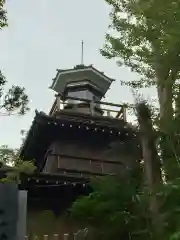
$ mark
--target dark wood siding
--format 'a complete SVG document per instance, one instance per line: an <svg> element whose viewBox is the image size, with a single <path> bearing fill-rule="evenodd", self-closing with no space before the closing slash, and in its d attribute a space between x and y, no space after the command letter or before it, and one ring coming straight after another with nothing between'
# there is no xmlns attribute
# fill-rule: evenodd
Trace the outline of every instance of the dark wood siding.
<svg viewBox="0 0 180 240"><path fill-rule="evenodd" d="M97 173L104 173L119 174L125 170L125 169L130 167L134 164L136 160L134 154L129 150L125 152L122 147L117 147L117 146L109 148L111 144L104 146L100 144L93 144L78 142L73 143L66 141L57 141L52 143L47 153L46 158L46 162L44 170L46 172L57 173L60 169L68 170L85 171Z"/></svg>

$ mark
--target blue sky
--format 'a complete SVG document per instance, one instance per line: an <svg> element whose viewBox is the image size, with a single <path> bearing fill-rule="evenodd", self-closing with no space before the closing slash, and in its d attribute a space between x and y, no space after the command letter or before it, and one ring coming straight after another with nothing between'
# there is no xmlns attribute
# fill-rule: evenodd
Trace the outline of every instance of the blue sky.
<svg viewBox="0 0 180 240"><path fill-rule="evenodd" d="M126 102L132 102L132 95L130 90L120 86L119 80L127 80L136 78L135 74L133 74L125 67L119 68L114 60L108 60L100 55L99 50L103 45L105 32L108 30L110 7L102 0L7 0L6 6L8 14L9 27L0 31L0 67L7 78L9 86L13 84L17 84L25 87L30 99L30 112L22 117L17 116L5 117L1 117L0 122L0 145L6 144L12 147L19 147L21 143L20 131L29 129L35 113L35 109L48 112L54 99L54 93L48 88L51 84L57 68L70 68L80 63L81 55L81 40L83 39L85 43L84 50L84 61L85 65L92 64L99 70L104 72L108 76L116 79L107 95L108 100L115 103Z"/></svg>

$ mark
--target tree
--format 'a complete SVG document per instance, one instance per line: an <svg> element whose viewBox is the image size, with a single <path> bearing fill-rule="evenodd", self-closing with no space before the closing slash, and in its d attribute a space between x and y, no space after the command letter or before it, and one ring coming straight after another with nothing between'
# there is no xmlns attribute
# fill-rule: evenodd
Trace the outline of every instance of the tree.
<svg viewBox="0 0 180 240"><path fill-rule="evenodd" d="M131 87L136 88L156 86L159 101L160 111L160 132L162 133L161 140L161 149L162 157L166 171L169 177L174 177L174 169L178 167L177 160L175 157L174 150L170 148L169 140L174 133L172 128L173 124L168 124L174 120L173 118L175 113L173 107L173 103L178 93L179 96L179 86L180 64L179 66L180 56L180 4L178 0L171 1L169 0L165 1L161 0L156 1L146 0L105 0L112 8L110 16L113 23L110 25L111 33L106 34L106 42L104 47L101 51L102 55L108 58L114 58L118 60L119 65L124 65L130 68L132 71L137 73L141 76L139 80L123 82L121 83ZM172 172L169 167L174 161L174 167Z"/></svg>
<svg viewBox="0 0 180 240"><path fill-rule="evenodd" d="M77 199L71 210L72 217L84 227L88 227L94 234L93 239L145 239L175 239L179 239L180 233L180 212L179 208L180 186L180 179L178 178L170 182L163 183L160 168L160 163L156 147L155 132L152 127L151 114L150 108L143 102L139 102L136 107L138 120L140 128L140 135L144 162L142 164L144 177L141 177L141 183L138 179L136 174L134 174L132 170L125 178L116 179L111 177L103 178L93 183L92 184L93 193L88 196Z"/></svg>
<svg viewBox="0 0 180 240"><path fill-rule="evenodd" d="M121 182L116 179L110 178L103 178L100 180L92 183L93 191L89 196L82 197L76 200L71 209L71 216L81 228L88 227L93 236L93 239L103 240L130 239L145 239L149 240L151 239L178 240L180 236L180 212L179 208L180 186L180 179L172 180L174 181L167 184L163 184L154 191L155 196L162 200L159 209L160 218L163 220L162 231L163 238L157 238L157 233L154 233L152 224L151 221L152 216L149 210L149 203L151 199L146 190L139 191L131 181L123 181ZM156 226L159 231L159 221Z"/></svg>
<svg viewBox="0 0 180 240"><path fill-rule="evenodd" d="M18 149L13 150L15 149L10 148L7 146L1 146L0 149L0 171L1 169L6 172L6 178L4 178L0 179L0 182L14 181L19 182L21 173L27 174L29 175L33 173L36 169L36 168L33 162L31 161L22 161L19 157L18 153L19 153Z"/></svg>
<svg viewBox="0 0 180 240"><path fill-rule="evenodd" d="M7 20L6 11L4 9L5 0L1 0L0 3L0 29L1 29L7 26Z"/></svg>
<svg viewBox="0 0 180 240"><path fill-rule="evenodd" d="M14 165L16 161L18 154L18 150L10 148L6 145L4 145L0 147L0 161L2 164L9 165Z"/></svg>
<svg viewBox="0 0 180 240"><path fill-rule="evenodd" d="M73 205L71 211L71 217L76 221L74 222L79 223L80 227L88 227L92 231L93 239L101 239L105 240L114 239L129 239L129 236L135 235L136 237L141 236L148 239L149 233L146 228L148 220L146 209L146 204L142 204L143 200L141 202L141 192L134 181L132 177L125 179L118 179L111 177L104 177L99 179L94 180L91 184L93 191L90 195L78 199Z"/></svg>
<svg viewBox="0 0 180 240"><path fill-rule="evenodd" d="M25 89L21 87L13 85L5 94L4 89L4 87L7 81L0 71L0 103L1 101L0 107L1 113L0 111L0 116L7 116L13 114L17 114L17 113L22 115L26 113L29 109L28 106L28 102L29 102L27 94L25 93Z"/></svg>
<svg viewBox="0 0 180 240"><path fill-rule="evenodd" d="M0 107L1 113L0 111L0 116L4 116L12 114L17 114L15 113L23 114L29 109L27 105L28 105L28 97L26 93L25 94L25 89L22 87L14 85L6 92L4 92L4 88L7 81L2 72L0 70ZM7 19L6 12L4 9L5 0L0 0L0 29L2 29L7 26Z"/></svg>
<svg viewBox="0 0 180 240"><path fill-rule="evenodd" d="M149 192L149 208L151 215L151 222L154 238L155 239L164 239L163 234L164 236L163 229L163 223L161 215L159 210L160 202L157 195L155 191L157 187L161 185L162 181L161 167L160 160L157 150L156 145L155 131L153 130L153 126L151 118L152 115L150 109L146 103L147 102L139 102L141 103L137 103L136 109L139 126L139 129L141 141L142 157L144 162L145 178L145 183Z"/></svg>

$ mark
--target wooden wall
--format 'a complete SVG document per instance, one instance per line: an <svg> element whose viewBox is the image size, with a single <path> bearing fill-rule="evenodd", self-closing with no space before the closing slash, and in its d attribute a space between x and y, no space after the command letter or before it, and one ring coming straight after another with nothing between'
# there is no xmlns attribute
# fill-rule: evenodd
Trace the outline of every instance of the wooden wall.
<svg viewBox="0 0 180 240"><path fill-rule="evenodd" d="M134 154L134 150L130 148L124 149L125 143L107 143L104 145L96 143L97 144L91 144L84 142L76 141L72 142L68 141L56 141L52 143L47 152L46 161L44 171L53 173L58 172L58 169L67 169L83 171L88 171L100 173L109 173L122 174L128 168L132 167L135 163L138 157Z"/></svg>

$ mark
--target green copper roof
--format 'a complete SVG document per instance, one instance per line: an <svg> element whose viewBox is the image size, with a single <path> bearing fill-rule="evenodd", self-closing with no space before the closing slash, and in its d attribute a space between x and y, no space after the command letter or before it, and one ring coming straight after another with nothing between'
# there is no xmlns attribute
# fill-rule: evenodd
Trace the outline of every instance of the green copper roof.
<svg viewBox="0 0 180 240"><path fill-rule="evenodd" d="M72 69L57 69L57 73L55 79L54 77L52 85L50 88L59 93L62 93L69 82L77 81L88 80L90 81L100 89L103 95L106 93L109 88L111 84L114 80L108 77L102 72L99 71L91 65L89 66L81 65L77 65Z"/></svg>

